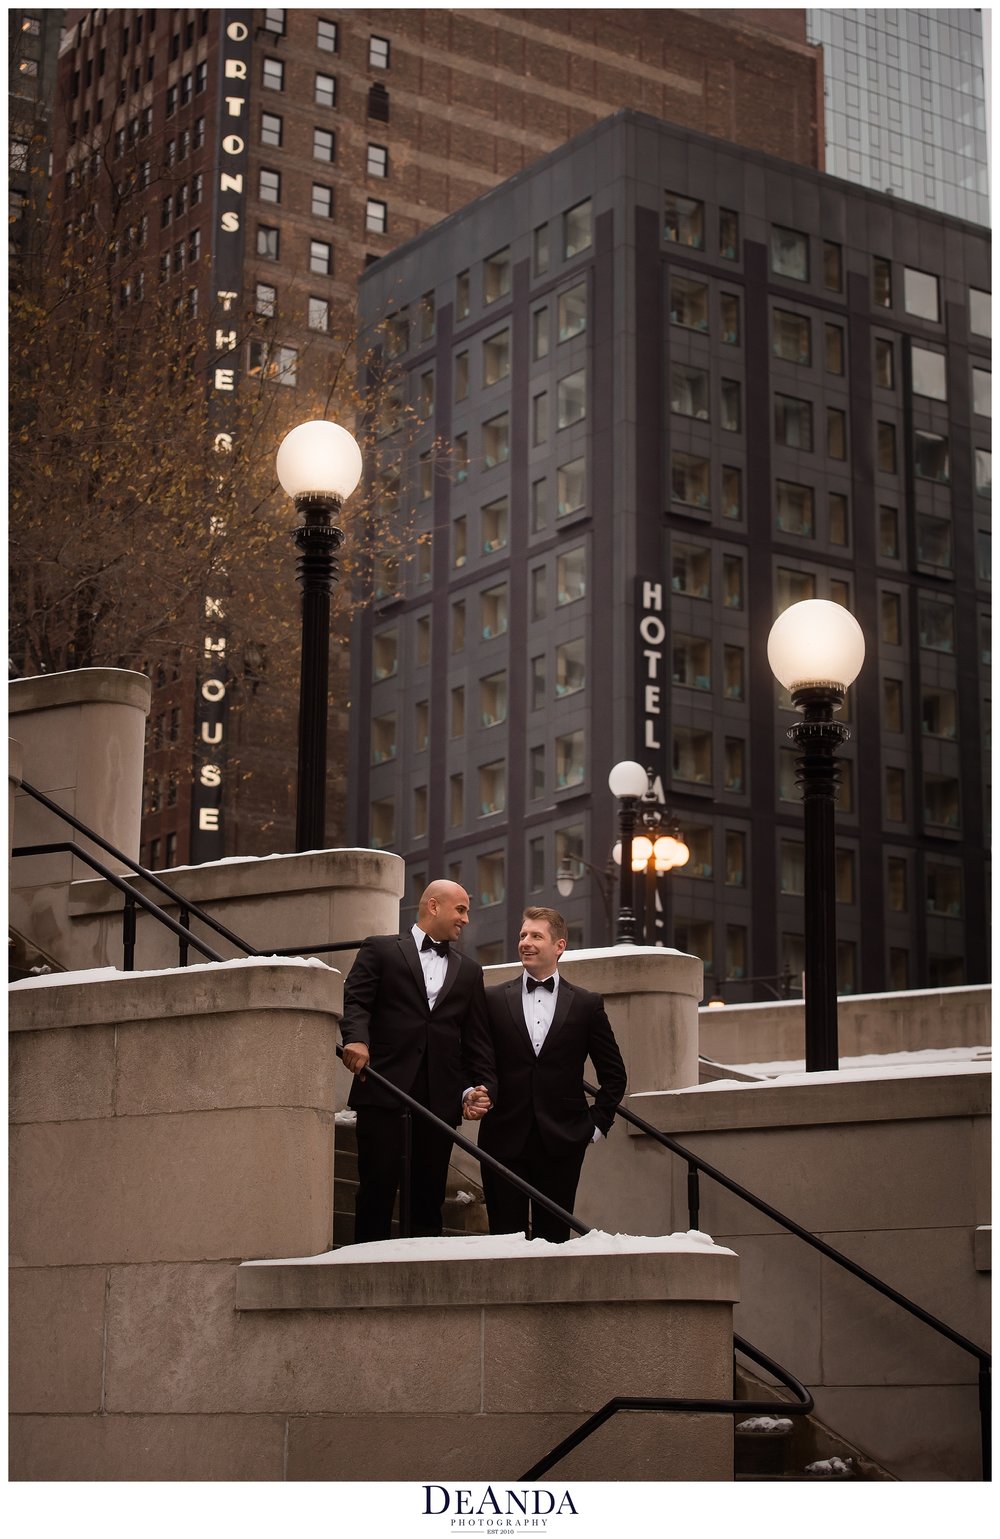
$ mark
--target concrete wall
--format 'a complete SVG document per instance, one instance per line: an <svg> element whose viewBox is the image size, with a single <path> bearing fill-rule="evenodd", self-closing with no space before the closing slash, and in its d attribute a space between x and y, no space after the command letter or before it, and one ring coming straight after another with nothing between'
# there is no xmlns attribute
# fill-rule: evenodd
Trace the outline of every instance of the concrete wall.
<svg viewBox="0 0 1000 1539"><path fill-rule="evenodd" d="M731 1321L737 1262L720 1250L617 1262L600 1272L584 1257L547 1287L516 1280L508 1265L484 1265L470 1287L411 1262L393 1294L378 1294L384 1267L348 1267L368 1306L359 1330L358 1297L294 1298L267 1293L297 1268L256 1268L259 1290L238 1294L238 1263L246 1258L315 1256L331 1243L335 1028L342 1001L339 974L316 963L232 963L167 972L23 983L11 989L11 1478L18 1480L222 1480L466 1478L515 1478L613 1393L727 1395L731 1379ZM612 1424L558 1473L573 1479L730 1479L732 1470L732 1422L726 1417L632 1417ZM532 1278L543 1276L547 1262L531 1259Z"/></svg>
<svg viewBox="0 0 1000 1539"><path fill-rule="evenodd" d="M987 1065L908 1071L870 1070L796 1076L768 1085L713 1085L634 1098L631 1109L982 1347L990 1348L989 1257L979 1227L990 1223L990 1079ZM901 1479L971 1480L979 1477L976 1361L703 1176L699 1227L741 1256L742 1300L735 1313L734 1329L791 1369L814 1391L819 1417ZM648 1149L635 1159L650 1217L663 1232L687 1227L686 1163L659 1148L658 1182L651 1182L650 1138L630 1135L629 1142Z"/></svg>
<svg viewBox="0 0 1000 1539"><path fill-rule="evenodd" d="M973 986L840 997L837 1004L840 1058L967 1046L985 1046L991 1043L992 990L987 986ZM804 1002L794 999L699 1010L700 1053L722 1064L793 1062L804 1060Z"/></svg>
<svg viewBox="0 0 1000 1539"><path fill-rule="evenodd" d="M152 685L144 675L113 669L84 669L66 673L13 681L9 687L10 735L20 744L21 776L131 857L138 857L145 725ZM68 883L93 872L77 858L64 854L19 859L12 862L11 925L45 951L59 958L67 931ZM87 843L20 789L15 790L14 843L25 845L73 840L87 847ZM92 845L93 853L114 870L116 862Z"/></svg>

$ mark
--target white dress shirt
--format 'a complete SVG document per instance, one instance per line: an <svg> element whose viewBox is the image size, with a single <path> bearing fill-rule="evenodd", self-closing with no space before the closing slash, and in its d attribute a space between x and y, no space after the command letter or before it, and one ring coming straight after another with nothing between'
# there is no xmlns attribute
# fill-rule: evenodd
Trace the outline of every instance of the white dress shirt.
<svg viewBox="0 0 1000 1539"><path fill-rule="evenodd" d="M411 932L418 951L425 982L425 987L429 1006L433 1010L447 973L448 957L440 955L436 950L421 950L426 933L414 922Z"/></svg>
<svg viewBox="0 0 1000 1539"><path fill-rule="evenodd" d="M551 992L543 987L537 987L529 992L528 987L529 974L525 971L522 978L522 1003L525 1020L536 1056L540 1052L553 1021L560 982L558 969L552 975L554 986ZM605 1136L596 1126L590 1142L600 1141Z"/></svg>

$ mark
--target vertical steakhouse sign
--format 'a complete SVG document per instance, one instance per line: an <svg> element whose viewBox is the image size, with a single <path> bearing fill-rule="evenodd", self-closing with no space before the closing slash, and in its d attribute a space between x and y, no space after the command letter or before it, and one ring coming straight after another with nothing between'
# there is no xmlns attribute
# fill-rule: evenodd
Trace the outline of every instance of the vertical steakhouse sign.
<svg viewBox="0 0 1000 1539"><path fill-rule="evenodd" d="M220 14L219 82L214 163L217 169L213 198L209 356L213 361L208 385L215 401L215 449L222 455L233 448L232 417L226 402L239 385L239 331L244 255L245 187L247 171L252 11L226 11ZM227 657L227 612L230 600L219 576L219 590L203 595L204 632L197 677L191 841L192 864L219 859L224 855L223 799L227 728L227 695L230 679ZM229 531L218 521L212 532L224 540Z"/></svg>

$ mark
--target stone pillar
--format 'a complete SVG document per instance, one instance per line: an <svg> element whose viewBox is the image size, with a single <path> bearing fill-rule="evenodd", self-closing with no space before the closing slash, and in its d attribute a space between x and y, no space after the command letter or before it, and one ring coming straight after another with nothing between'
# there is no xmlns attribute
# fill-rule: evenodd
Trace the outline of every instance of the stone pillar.
<svg viewBox="0 0 1000 1539"><path fill-rule="evenodd" d="M9 687L9 709L23 753L22 777L134 859L139 855L145 725L152 690L148 677L132 672L101 668L16 680ZM93 874L83 862L66 854L17 860L12 873L11 923L31 940L61 961L64 948L69 881ZM50 843L72 838L86 847L87 842L21 790L15 797L15 843L22 844ZM115 861L93 845L93 853L114 869Z"/></svg>

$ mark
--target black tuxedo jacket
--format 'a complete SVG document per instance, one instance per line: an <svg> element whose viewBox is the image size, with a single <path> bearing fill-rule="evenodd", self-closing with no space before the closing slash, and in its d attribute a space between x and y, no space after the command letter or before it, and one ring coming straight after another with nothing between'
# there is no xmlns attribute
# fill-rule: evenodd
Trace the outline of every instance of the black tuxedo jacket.
<svg viewBox="0 0 1000 1539"><path fill-rule="evenodd" d="M363 942L344 985L343 1043L362 1042L369 1047L371 1067L409 1094L425 1053L429 1088L428 1109L455 1127L461 1119L461 1098L465 1088L484 1083L495 1102L497 1092L493 1052L486 1023L482 967L451 948L446 975L433 1011L428 1004L422 967L413 937L408 933L402 936L369 937ZM351 1107L401 1105L386 1090L356 1076L348 1099Z"/></svg>
<svg viewBox="0 0 1000 1539"><path fill-rule="evenodd" d="M478 1146L502 1160L515 1159L522 1151L533 1125L538 1129L544 1149L551 1154L566 1154L591 1140L595 1126L607 1134L626 1088L626 1070L600 995L573 986L560 976L553 1021L539 1054L535 1054L522 1007L522 979L520 975L510 983L486 990L486 1002L499 1082L495 1106L480 1123ZM583 1089L586 1061L590 1057L600 1088L592 1109Z"/></svg>

